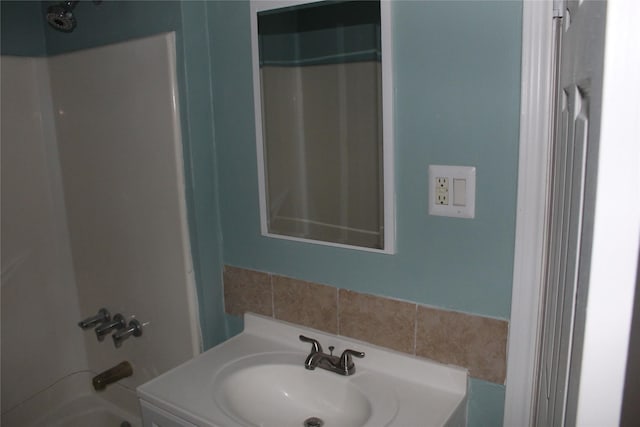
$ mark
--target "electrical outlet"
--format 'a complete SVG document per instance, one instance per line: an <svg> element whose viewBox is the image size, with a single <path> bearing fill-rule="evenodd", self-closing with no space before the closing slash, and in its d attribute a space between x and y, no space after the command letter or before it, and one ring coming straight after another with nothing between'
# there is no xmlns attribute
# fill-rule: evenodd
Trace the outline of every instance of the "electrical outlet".
<svg viewBox="0 0 640 427"><path fill-rule="evenodd" d="M475 186L476 168L468 166L429 165L428 204L428 212L430 215L454 217L471 219L475 217Z"/></svg>
<svg viewBox="0 0 640 427"><path fill-rule="evenodd" d="M441 205L449 205L449 181L447 177L437 177L436 180L435 197L436 195L436 204Z"/></svg>

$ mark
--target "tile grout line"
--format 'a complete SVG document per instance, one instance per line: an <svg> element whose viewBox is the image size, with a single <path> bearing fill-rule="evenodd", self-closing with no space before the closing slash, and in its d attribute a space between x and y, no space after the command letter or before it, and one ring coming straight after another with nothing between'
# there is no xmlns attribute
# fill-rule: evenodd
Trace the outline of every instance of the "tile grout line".
<svg viewBox="0 0 640 427"><path fill-rule="evenodd" d="M417 340L418 320L418 304L415 304L414 325L413 349L413 355L417 355Z"/></svg>
<svg viewBox="0 0 640 427"><path fill-rule="evenodd" d="M340 307L340 295L339 288L335 286L336 294L336 310L337 330L337 335L340 335L341 331Z"/></svg>

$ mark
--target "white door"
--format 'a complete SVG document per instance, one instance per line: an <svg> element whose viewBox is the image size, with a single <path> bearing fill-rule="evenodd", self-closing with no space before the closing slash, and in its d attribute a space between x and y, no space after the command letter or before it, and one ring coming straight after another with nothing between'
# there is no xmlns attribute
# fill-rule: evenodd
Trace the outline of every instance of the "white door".
<svg viewBox="0 0 640 427"><path fill-rule="evenodd" d="M538 387L535 424L539 426L555 426L572 425L575 420L575 400L572 396L576 391L584 325L584 303L588 286L588 271L592 239L592 222L595 185L595 166L597 158L601 104L605 17L606 3L602 1L581 1L565 1L558 34L560 58L557 85L556 127L553 152L551 208L541 358L538 374Z"/></svg>

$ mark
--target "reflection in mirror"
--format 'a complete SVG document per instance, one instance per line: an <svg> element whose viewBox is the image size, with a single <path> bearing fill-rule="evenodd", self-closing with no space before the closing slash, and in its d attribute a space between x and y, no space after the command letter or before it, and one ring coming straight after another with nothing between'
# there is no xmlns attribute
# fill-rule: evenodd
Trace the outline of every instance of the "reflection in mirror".
<svg viewBox="0 0 640 427"><path fill-rule="evenodd" d="M353 246L389 252L393 243L385 240L391 236L385 229L392 218L385 218L392 200L385 205L385 156L389 146L385 144L383 97L383 81L381 21L381 3L377 1L324 1L270 9L260 9L268 2L253 2L258 6L252 13L252 20L257 18L257 47L254 39L254 75L259 164L264 180L261 187L263 233L271 236L310 240L332 244Z"/></svg>

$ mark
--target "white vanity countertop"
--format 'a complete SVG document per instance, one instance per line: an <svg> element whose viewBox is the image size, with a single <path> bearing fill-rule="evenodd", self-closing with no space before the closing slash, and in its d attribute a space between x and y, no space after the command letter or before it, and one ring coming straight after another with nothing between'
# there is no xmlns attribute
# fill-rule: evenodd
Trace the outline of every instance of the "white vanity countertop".
<svg viewBox="0 0 640 427"><path fill-rule="evenodd" d="M311 347L309 343L298 341L301 334L317 339L325 349L332 345L337 349L336 354L347 348L366 352L364 359L354 359L357 375L374 375L386 385L385 392L395 396L397 404L396 412L388 426L443 426L464 425L466 418L467 373L464 369L440 364L340 336L330 334L257 315L245 314L245 330L240 334L145 384L138 387L137 392L141 399L198 426L239 426L238 422L229 417L219 408L214 399L213 383L217 373L226 366L244 357L255 354L292 352L300 354L300 363L302 367Z"/></svg>

